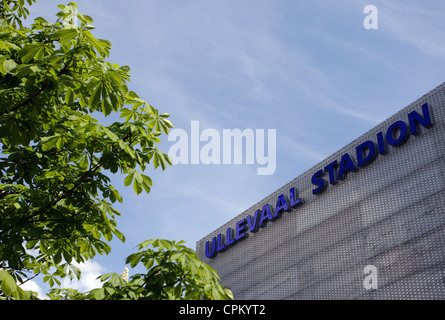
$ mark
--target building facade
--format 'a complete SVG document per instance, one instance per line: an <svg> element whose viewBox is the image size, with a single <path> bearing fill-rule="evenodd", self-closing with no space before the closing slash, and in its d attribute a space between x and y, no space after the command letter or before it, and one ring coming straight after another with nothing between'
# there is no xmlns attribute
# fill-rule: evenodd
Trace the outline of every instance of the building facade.
<svg viewBox="0 0 445 320"><path fill-rule="evenodd" d="M232 290L236 299L445 299L445 82L383 122L208 235L198 242L196 249L202 260L215 268L223 284Z"/></svg>

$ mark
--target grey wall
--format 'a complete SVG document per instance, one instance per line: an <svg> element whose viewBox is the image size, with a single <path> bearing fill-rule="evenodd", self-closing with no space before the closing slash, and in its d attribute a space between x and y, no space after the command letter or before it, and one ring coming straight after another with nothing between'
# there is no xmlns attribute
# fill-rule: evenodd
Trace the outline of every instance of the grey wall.
<svg viewBox="0 0 445 320"><path fill-rule="evenodd" d="M445 126L445 82L354 141L199 241L196 248L202 260L215 268L223 283L234 292L235 299L445 299L445 293ZM348 151L355 159L355 147L367 140L376 141L376 134L380 131L386 132L387 128L396 121L401 120L408 124L408 113L415 109L422 115L421 105L428 102L434 125L428 129L421 127L419 136L410 135L406 143L398 147L388 146L388 153L377 157L371 164L355 172L348 173L347 178L327 187L325 191L318 195L311 194L314 186L311 182L312 175L334 160L340 161L342 155ZM205 243L220 233L224 233L228 227L235 228L237 222L269 202L273 207L279 194L288 194L289 187L295 187L304 202L289 212L284 213L280 219L270 222L256 233L249 233L248 238L210 259L205 257ZM377 269L378 289L365 289L363 282L366 276L363 269L368 265L374 265Z"/></svg>

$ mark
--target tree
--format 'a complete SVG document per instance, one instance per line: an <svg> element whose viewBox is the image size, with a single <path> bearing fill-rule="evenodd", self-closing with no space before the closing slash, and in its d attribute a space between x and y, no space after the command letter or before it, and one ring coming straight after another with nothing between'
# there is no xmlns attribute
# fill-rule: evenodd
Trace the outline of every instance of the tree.
<svg viewBox="0 0 445 320"><path fill-rule="evenodd" d="M102 288L94 289L86 293L80 293L72 289L53 289L49 295L55 299L90 300L123 300L136 299L159 300L171 300L226 299L233 298L231 291L220 285L214 269L201 261L196 252L178 242L161 239L145 240L138 246L139 251L127 257L126 261L132 268L141 263L147 270L147 274L135 274L129 277L127 268L122 274L112 273L102 275L100 278L104 283Z"/></svg>
<svg viewBox="0 0 445 320"><path fill-rule="evenodd" d="M17 299L35 297L17 287L40 273L51 286L59 284L62 277L80 277L80 272L73 262L82 263L98 254L108 254L111 249L108 243L114 236L125 242L125 236L118 230L115 218L121 214L111 205L124 201L107 174L118 173L126 175L124 185L133 187L135 193L150 192L152 180L144 173L149 165L164 170L171 160L157 148L161 134L167 134L173 126L167 113L162 113L128 89L130 67L107 62L111 46L109 41L95 38L91 32L93 19L78 12L76 4L60 5L56 23L51 23L40 17L34 20L30 27L24 27L22 21L29 13L24 0L2 0L0 7L0 135L1 143L0 180L0 297ZM123 280L115 275L101 277L105 282L103 288L89 293L63 292L64 297L77 299L112 298L153 298L157 299L195 297L222 298L230 298L230 292L222 287L214 270L200 261L194 251L175 242L164 240L150 240L143 243L140 248L153 247L128 256L127 263L134 266L141 261L147 269L148 274L135 276L123 286ZM97 118L118 115L124 120L105 126ZM61 298L62 291L53 290L51 298ZM28 6L37 0L27 0Z"/></svg>

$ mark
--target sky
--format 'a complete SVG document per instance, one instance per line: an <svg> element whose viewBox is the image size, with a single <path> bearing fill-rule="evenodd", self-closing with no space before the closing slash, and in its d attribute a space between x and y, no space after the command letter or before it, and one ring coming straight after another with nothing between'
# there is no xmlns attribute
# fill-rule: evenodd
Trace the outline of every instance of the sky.
<svg viewBox="0 0 445 320"><path fill-rule="evenodd" d="M78 11L94 18L95 37L110 40L112 47L109 61L132 67L129 87L161 112L169 113L175 127L191 134L191 121L198 121L200 130L212 129L222 135L224 129L276 130L276 168L272 174L258 175L259 164L178 164L163 170L150 168L145 173L153 179L152 191L148 194L135 195L132 188L123 186L124 176L112 175L113 184L124 198L123 204L115 207L123 214L118 220L119 229L126 235L126 243L111 240L112 252L106 256L100 256L82 266L82 282L63 283L84 291L96 287L95 277L106 272L123 272L125 259L143 240L155 238L186 241L186 245L194 249L197 241L278 189L435 87L445 81L445 2L441 0L418 1L408 0L339 0L335 1L255 0L189 0L136 0L128 1L106 0L77 0ZM31 18L40 16L54 22L62 0L39 0L31 8ZM377 10L377 29L365 28L364 21L370 13L363 9L371 3ZM160 147L166 154L175 143L164 136ZM34 289L44 291L44 285L30 282Z"/></svg>

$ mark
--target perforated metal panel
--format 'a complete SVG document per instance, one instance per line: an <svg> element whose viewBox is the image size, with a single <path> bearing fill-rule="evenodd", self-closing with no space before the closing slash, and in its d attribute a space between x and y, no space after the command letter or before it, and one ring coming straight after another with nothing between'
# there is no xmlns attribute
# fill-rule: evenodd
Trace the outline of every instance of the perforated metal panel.
<svg viewBox="0 0 445 320"><path fill-rule="evenodd" d="M354 141L199 241L196 248L202 260L215 268L223 283L234 292L235 299L445 299L445 82ZM387 154L378 156L372 163L356 172L348 172L347 178L327 187L321 194L315 195L311 192L315 187L311 181L312 176L334 160L340 160L345 153L355 155L356 147L367 140L376 141L377 132L385 132L395 122L401 120L408 124L408 113L414 110L421 114L424 103L428 103L434 126L430 128L419 127L419 135L410 135L405 143L397 147L389 146ZM227 228L235 228L237 222L269 203L273 206L280 194L288 194L291 187L295 187L304 202L275 221L270 221L256 233L248 233L248 238L209 259L205 255L205 244L220 233L225 234ZM376 266L377 289L366 289L363 282L367 276L363 269L369 265Z"/></svg>

